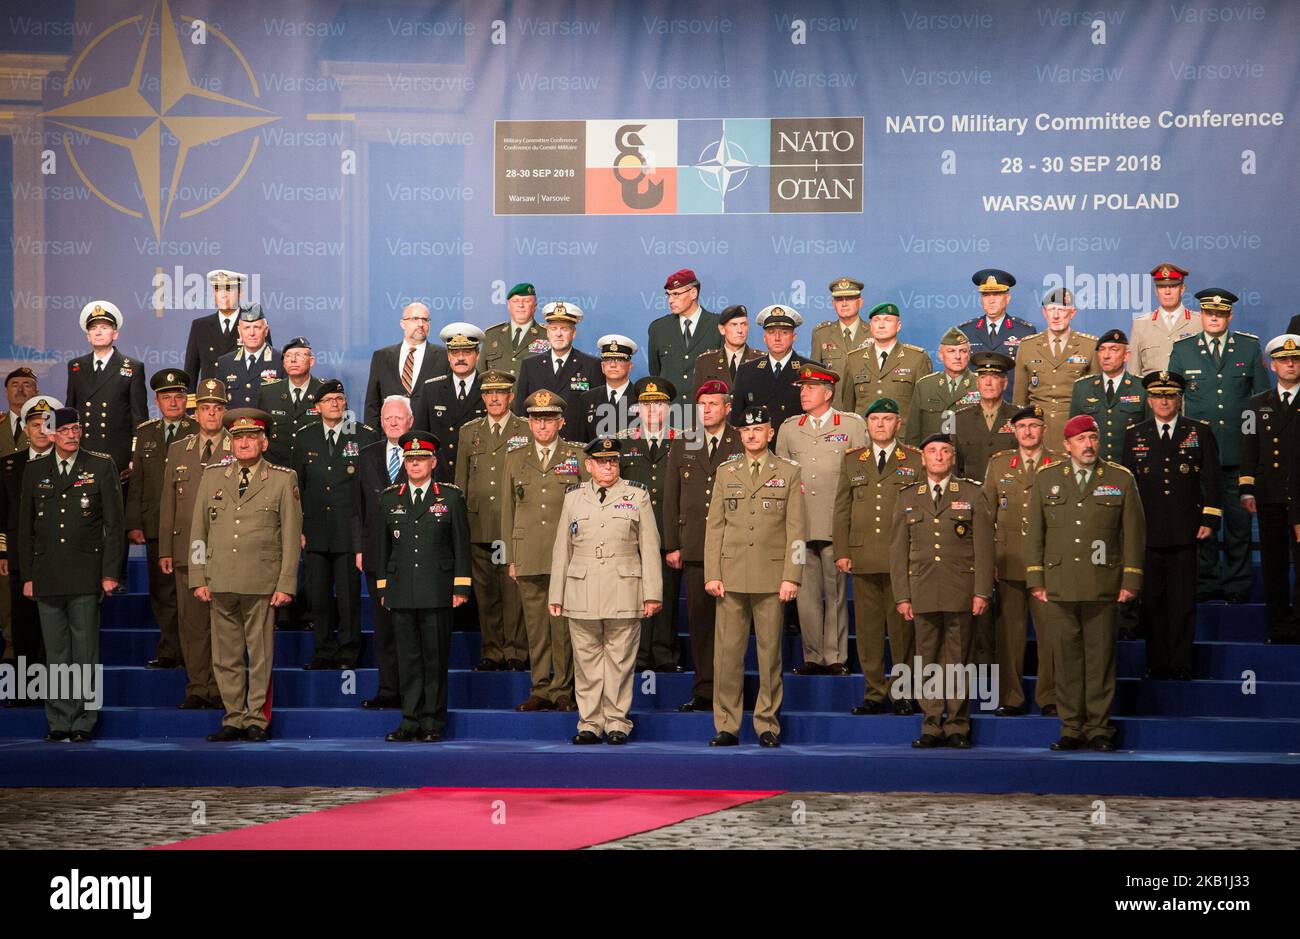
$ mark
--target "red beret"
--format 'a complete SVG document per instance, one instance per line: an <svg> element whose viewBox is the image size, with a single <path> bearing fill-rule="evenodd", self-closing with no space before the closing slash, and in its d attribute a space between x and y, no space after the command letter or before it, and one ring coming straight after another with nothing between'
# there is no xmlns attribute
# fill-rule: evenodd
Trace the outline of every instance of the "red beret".
<svg viewBox="0 0 1300 939"><path fill-rule="evenodd" d="M703 382L695 394L696 400L705 395L712 395L717 394L726 395L730 394L730 386L724 381L715 379Z"/></svg>
<svg viewBox="0 0 1300 939"><path fill-rule="evenodd" d="M1086 414L1082 414L1070 419L1065 426L1063 437L1067 439L1088 431L1097 432L1098 426L1095 420L1092 416Z"/></svg>
<svg viewBox="0 0 1300 939"><path fill-rule="evenodd" d="M664 285L664 290L673 290L687 286L694 286L699 287L699 281L694 271L690 269L682 269L670 275Z"/></svg>

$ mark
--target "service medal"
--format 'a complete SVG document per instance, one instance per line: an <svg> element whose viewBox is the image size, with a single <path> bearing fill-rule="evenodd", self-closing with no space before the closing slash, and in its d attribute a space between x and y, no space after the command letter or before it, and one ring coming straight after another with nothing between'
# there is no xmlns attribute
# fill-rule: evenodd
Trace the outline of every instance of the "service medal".
<svg viewBox="0 0 1300 939"><path fill-rule="evenodd" d="M957 522L954 526L954 532L959 537L964 537L968 531L968 526L963 522Z"/></svg>

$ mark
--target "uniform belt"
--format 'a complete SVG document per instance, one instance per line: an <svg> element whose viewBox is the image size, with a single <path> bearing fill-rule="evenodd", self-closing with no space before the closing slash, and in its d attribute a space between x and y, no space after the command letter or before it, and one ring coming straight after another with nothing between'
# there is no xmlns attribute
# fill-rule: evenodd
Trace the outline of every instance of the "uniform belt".
<svg viewBox="0 0 1300 939"><path fill-rule="evenodd" d="M599 546L594 549L582 550L575 549L572 554L572 557L585 557L602 559L618 557L638 557L640 552L627 549L621 550L605 546Z"/></svg>

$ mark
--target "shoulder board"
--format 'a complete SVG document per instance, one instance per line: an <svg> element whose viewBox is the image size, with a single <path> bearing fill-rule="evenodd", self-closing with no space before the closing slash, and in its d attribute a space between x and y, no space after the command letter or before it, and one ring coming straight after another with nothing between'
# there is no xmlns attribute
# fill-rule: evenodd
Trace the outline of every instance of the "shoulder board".
<svg viewBox="0 0 1300 939"><path fill-rule="evenodd" d="M1258 342L1259 338L1257 335L1248 332L1242 331L1236 331L1235 335L1243 336L1254 340Z"/></svg>
<svg viewBox="0 0 1300 939"><path fill-rule="evenodd" d="M223 460L217 460L208 464L203 468L205 472L211 471L215 469L224 469L230 462Z"/></svg>
<svg viewBox="0 0 1300 939"><path fill-rule="evenodd" d="M365 424L361 424L359 427L369 432L375 432L375 430L372 426Z"/></svg>
<svg viewBox="0 0 1300 939"><path fill-rule="evenodd" d="M645 484L639 481L627 479L621 481L630 486L644 490L648 490Z"/></svg>
<svg viewBox="0 0 1300 939"><path fill-rule="evenodd" d="M1112 468L1131 478L1132 476L1131 472L1121 464L1107 460L1102 462L1104 462L1108 468Z"/></svg>
<svg viewBox="0 0 1300 939"><path fill-rule="evenodd" d="M281 466L267 461L267 466L271 469L287 473L295 471L287 467Z"/></svg>
<svg viewBox="0 0 1300 939"><path fill-rule="evenodd" d="M845 456L856 455L862 452L871 450L871 445L869 444L862 447L852 448L845 451Z"/></svg>
<svg viewBox="0 0 1300 939"><path fill-rule="evenodd" d="M1072 383L1075 385L1079 385L1085 382L1100 386L1101 380L1099 373L1091 373L1078 378ZM1121 384L1123 380L1121 377Z"/></svg>
<svg viewBox="0 0 1300 939"><path fill-rule="evenodd" d="M834 326L836 321L825 321L818 324L815 328L817 329L821 329Z"/></svg>
<svg viewBox="0 0 1300 939"><path fill-rule="evenodd" d="M97 457L106 460L112 460L112 457L108 454L103 453L82 448L81 452L91 456Z"/></svg>
<svg viewBox="0 0 1300 939"><path fill-rule="evenodd" d="M981 481L964 477L956 477L959 481L967 483L976 486L983 486Z"/></svg>
<svg viewBox="0 0 1300 939"><path fill-rule="evenodd" d="M461 425L462 430L468 427L485 423L488 417L484 416L482 417L472 418Z"/></svg>
<svg viewBox="0 0 1300 939"><path fill-rule="evenodd" d="M440 490L448 490L460 493L462 491L459 486L458 486L453 483L439 482L438 485Z"/></svg>
<svg viewBox="0 0 1300 939"><path fill-rule="evenodd" d="M1207 430L1211 427L1208 422L1199 419L1189 418L1184 415L1179 415L1179 421L1186 421L1193 426L1203 430Z"/></svg>
<svg viewBox="0 0 1300 939"><path fill-rule="evenodd" d="M919 352L923 352L927 351L922 347L913 344L907 343L902 343L904 348Z"/></svg>
<svg viewBox="0 0 1300 939"><path fill-rule="evenodd" d="M1005 449L993 453L989 458L990 463L994 460L1004 456L1010 457L1015 455L1016 451L1012 449Z"/></svg>
<svg viewBox="0 0 1300 939"><path fill-rule="evenodd" d="M450 377L446 374L441 374L426 380L426 384L444 380L446 380Z"/></svg>
<svg viewBox="0 0 1300 939"><path fill-rule="evenodd" d="M785 463L791 466L797 467L801 465L797 461L783 457L777 456L773 457L780 463Z"/></svg>
<svg viewBox="0 0 1300 939"><path fill-rule="evenodd" d="M585 484L581 483L574 483L566 486L566 494L577 490L581 488Z"/></svg>
<svg viewBox="0 0 1300 939"><path fill-rule="evenodd" d="M150 419L145 421L141 423L138 427L142 427L160 425L162 422L162 418L158 418L156 419Z"/></svg>
<svg viewBox="0 0 1300 939"><path fill-rule="evenodd" d="M1095 335L1080 331L1076 331L1077 335L1082 336L1080 337L1091 339L1095 341L1099 338Z"/></svg>
<svg viewBox="0 0 1300 939"><path fill-rule="evenodd" d="M1037 332L1029 336L1022 340L1022 344L1027 341L1042 338L1046 336L1047 331L1045 330L1043 331Z"/></svg>
<svg viewBox="0 0 1300 939"><path fill-rule="evenodd" d="M395 483L386 487L382 492L388 492L401 489L403 484L399 483Z"/></svg>

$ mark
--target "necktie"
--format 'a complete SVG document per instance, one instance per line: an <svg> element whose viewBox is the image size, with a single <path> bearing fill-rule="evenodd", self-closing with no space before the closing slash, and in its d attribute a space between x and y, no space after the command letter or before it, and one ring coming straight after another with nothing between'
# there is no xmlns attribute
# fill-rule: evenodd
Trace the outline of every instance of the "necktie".
<svg viewBox="0 0 1300 939"><path fill-rule="evenodd" d="M251 355L246 355L245 359L246 367L247 372L251 373L255 364L255 357Z"/></svg>
<svg viewBox="0 0 1300 939"><path fill-rule="evenodd" d="M231 320L222 316L220 320L223 337L228 338L231 334L232 330L231 325Z"/></svg>
<svg viewBox="0 0 1300 939"><path fill-rule="evenodd" d="M96 374L102 373L104 368L104 364L102 360L96 360L95 365L95 370Z"/></svg>
<svg viewBox="0 0 1300 939"><path fill-rule="evenodd" d="M413 492L413 504L415 512L418 513L423 507L423 489L415 489Z"/></svg>
<svg viewBox="0 0 1300 939"><path fill-rule="evenodd" d="M1166 444L1170 442L1170 432L1168 424L1162 424L1161 429L1161 439Z"/></svg>
<svg viewBox="0 0 1300 939"><path fill-rule="evenodd" d="M298 388L294 388L293 391L294 403L295 407L300 406L301 402L302 389Z"/></svg>
<svg viewBox="0 0 1300 939"><path fill-rule="evenodd" d="M210 440L205 442L202 453L202 462L205 466L211 462L213 451L213 441Z"/></svg>
<svg viewBox="0 0 1300 939"><path fill-rule="evenodd" d="M175 438L176 424L169 424L166 429L165 442L166 446L170 446L174 441Z"/></svg>
<svg viewBox="0 0 1300 939"><path fill-rule="evenodd" d="M1216 338L1211 341L1212 351L1212 356L1216 366L1221 365L1221 356L1220 339Z"/></svg>
<svg viewBox="0 0 1300 939"><path fill-rule="evenodd" d="M1032 458L1026 460L1026 468L1028 475L1032 476L1034 474L1036 461Z"/></svg>
<svg viewBox="0 0 1300 939"><path fill-rule="evenodd" d="M1059 358L1060 352L1060 343L1055 337L1051 341L1052 355L1053 359Z"/></svg>
<svg viewBox="0 0 1300 939"><path fill-rule="evenodd" d="M851 347L852 343L852 331L848 328L844 328L843 331L844 340L846 347Z"/></svg>
<svg viewBox="0 0 1300 939"><path fill-rule="evenodd" d="M606 494L607 491L605 487L598 487L598 501L603 504L605 500Z"/></svg>
<svg viewBox="0 0 1300 939"><path fill-rule="evenodd" d="M709 457L711 461L716 456L717 443L717 437L711 437L709 443Z"/></svg>
<svg viewBox="0 0 1300 939"><path fill-rule="evenodd" d="M404 362L401 375L401 381L406 392L409 396L413 392L414 382L414 364L416 352L413 346L409 350Z"/></svg>
<svg viewBox="0 0 1300 939"><path fill-rule="evenodd" d="M1113 379L1109 378L1107 380L1107 392L1106 390L1108 404L1114 404L1114 383Z"/></svg>
<svg viewBox="0 0 1300 939"><path fill-rule="evenodd" d="M544 449L543 447L541 463L543 467L547 466L549 464L551 451L549 447Z"/></svg>
<svg viewBox="0 0 1300 939"><path fill-rule="evenodd" d="M760 460L753 460L751 463L751 480L756 482L758 478L761 462Z"/></svg>
<svg viewBox="0 0 1300 939"><path fill-rule="evenodd" d="M888 352L881 351L880 356L880 370L883 372L885 369L886 361L888 357Z"/></svg>
<svg viewBox="0 0 1300 939"><path fill-rule="evenodd" d="M1085 488L1090 477L1090 470L1086 469L1078 469L1076 473L1077 484L1081 490Z"/></svg>
<svg viewBox="0 0 1300 939"><path fill-rule="evenodd" d="M458 401L464 401L467 395L465 380L463 379L459 380L459 386Z"/></svg>
<svg viewBox="0 0 1300 939"><path fill-rule="evenodd" d="M735 378L737 373L739 354L733 354L730 360L729 371L734 383Z"/></svg>
<svg viewBox="0 0 1300 939"><path fill-rule="evenodd" d="M887 457L885 450L881 449L878 454L877 464L878 472L882 474L884 473Z"/></svg>
<svg viewBox="0 0 1300 939"><path fill-rule="evenodd" d="M1289 408L1291 403L1291 391L1283 391L1282 394L1282 401L1285 408Z"/></svg>
<svg viewBox="0 0 1300 939"><path fill-rule="evenodd" d="M337 442L337 430L330 430L327 432L328 446L328 451L331 458L335 454Z"/></svg>
<svg viewBox="0 0 1300 939"><path fill-rule="evenodd" d="M491 430L494 446L500 442L502 429L500 424L493 424Z"/></svg>
<svg viewBox="0 0 1300 939"><path fill-rule="evenodd" d="M651 462L658 462L659 448L659 444L657 440L651 439L648 452Z"/></svg>
<svg viewBox="0 0 1300 939"><path fill-rule="evenodd" d="M683 328L684 342L688 348L691 341L691 324L690 320L683 320Z"/></svg>
<svg viewBox="0 0 1300 939"><path fill-rule="evenodd" d="M939 507L942 497L942 487L937 483L933 485L933 502L936 509Z"/></svg>
<svg viewBox="0 0 1300 939"><path fill-rule="evenodd" d="M240 480L238 486L238 493L241 499L243 498L249 485L249 469L245 467L241 469L240 476Z"/></svg>
<svg viewBox="0 0 1300 939"><path fill-rule="evenodd" d="M390 484L395 484L397 480L400 470L400 458L398 448L390 446L388 464L387 468Z"/></svg>
<svg viewBox="0 0 1300 939"><path fill-rule="evenodd" d="M69 470L69 462L66 460L59 460L59 471L61 477L67 477Z"/></svg>
<svg viewBox="0 0 1300 939"><path fill-rule="evenodd" d="M515 327L513 332L512 351L517 352L520 346L523 334L523 329L520 327Z"/></svg>
<svg viewBox="0 0 1300 939"><path fill-rule="evenodd" d="M609 393L609 403L612 407L617 405L617 393L611 389Z"/></svg>
<svg viewBox="0 0 1300 939"><path fill-rule="evenodd" d="M991 320L989 322L989 336L991 342L996 340L998 329L998 323Z"/></svg>
<svg viewBox="0 0 1300 939"><path fill-rule="evenodd" d="M553 362L554 372L557 376L562 368L564 363L563 359L559 358L553 357Z"/></svg>
<svg viewBox="0 0 1300 939"><path fill-rule="evenodd" d="M782 369L781 363L776 363L773 367L773 375L774 379L779 379Z"/></svg>

